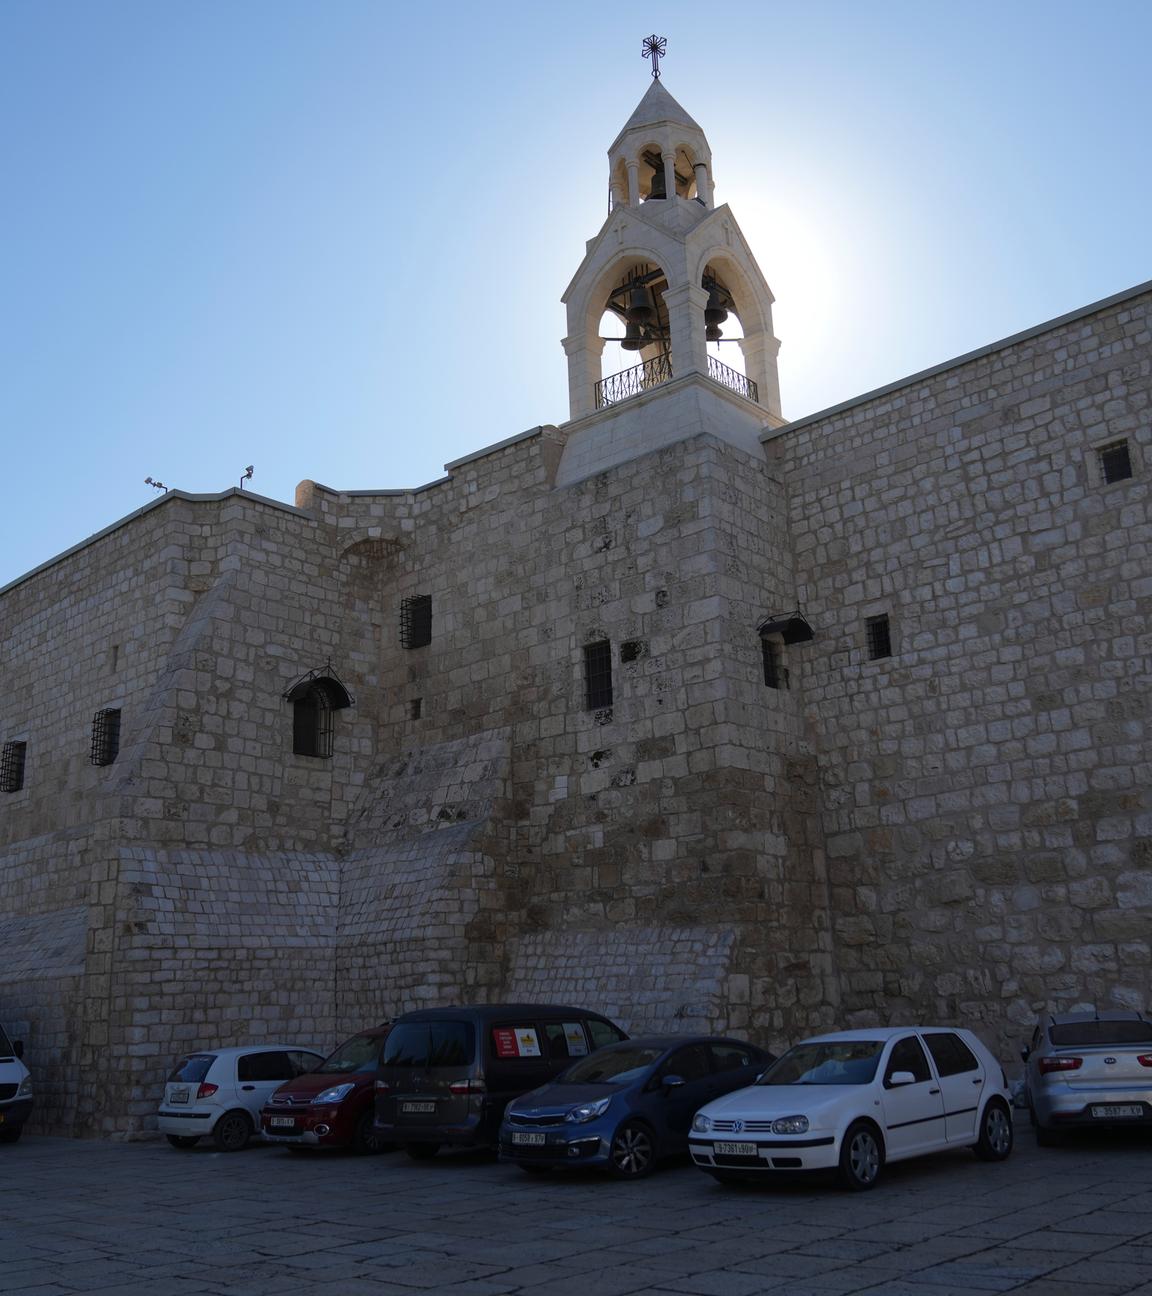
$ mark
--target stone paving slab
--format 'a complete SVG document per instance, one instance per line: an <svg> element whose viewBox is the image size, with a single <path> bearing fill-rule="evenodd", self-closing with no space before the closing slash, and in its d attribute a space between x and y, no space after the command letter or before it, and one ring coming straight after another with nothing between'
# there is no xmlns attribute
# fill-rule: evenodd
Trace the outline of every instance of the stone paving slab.
<svg viewBox="0 0 1152 1296"><path fill-rule="evenodd" d="M627 1184L588 1174L531 1178L479 1156L459 1155L416 1164L401 1155L293 1157L279 1148L256 1147L232 1156L206 1148L180 1153L161 1143L118 1144L29 1137L0 1151L0 1170L8 1187L0 1229L0 1296L416 1296L424 1291L473 1296L937 1296L1008 1292L1052 1296L1152 1296L1152 1142L1099 1139L1039 1150L1025 1128L1010 1162L987 1166L962 1150L889 1168L883 1183L870 1194L852 1194L816 1179L740 1191L722 1187L687 1165L671 1166L644 1183Z"/></svg>

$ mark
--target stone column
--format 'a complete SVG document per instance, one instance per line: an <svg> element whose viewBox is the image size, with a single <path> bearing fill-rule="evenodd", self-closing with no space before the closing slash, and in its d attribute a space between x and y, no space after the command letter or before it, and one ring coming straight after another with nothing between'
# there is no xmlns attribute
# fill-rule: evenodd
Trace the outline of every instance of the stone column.
<svg viewBox="0 0 1152 1296"><path fill-rule="evenodd" d="M632 206L640 206L639 182L639 163L635 160L627 162L628 204Z"/></svg>
<svg viewBox="0 0 1152 1296"><path fill-rule="evenodd" d="M779 383L776 359L780 345L780 341L768 333L760 332L750 334L738 340L745 359L745 374L758 385L759 404L765 409L781 418Z"/></svg>
<svg viewBox="0 0 1152 1296"><path fill-rule="evenodd" d="M663 298L669 314L671 337L671 362L674 379L695 372L707 374L707 348L704 313L709 293L698 285L682 284L664 291Z"/></svg>
<svg viewBox="0 0 1152 1296"><path fill-rule="evenodd" d="M600 361L604 347L603 339L590 339L586 336L568 336L561 341L568 358L570 409L570 419L576 419L595 411L595 385L601 378L601 366Z"/></svg>
<svg viewBox="0 0 1152 1296"><path fill-rule="evenodd" d="M703 162L696 162L694 168L696 181L697 195L706 207L712 208L712 196L707 164Z"/></svg>
<svg viewBox="0 0 1152 1296"><path fill-rule="evenodd" d="M676 196L675 165L675 152L664 152L662 156L663 160L666 195L668 200L673 200Z"/></svg>

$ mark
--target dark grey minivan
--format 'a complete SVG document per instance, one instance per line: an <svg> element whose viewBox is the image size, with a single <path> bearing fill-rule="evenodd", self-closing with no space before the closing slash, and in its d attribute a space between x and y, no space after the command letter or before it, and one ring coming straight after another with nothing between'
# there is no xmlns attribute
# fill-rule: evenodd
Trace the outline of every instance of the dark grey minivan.
<svg viewBox="0 0 1152 1296"><path fill-rule="evenodd" d="M610 1020L586 1009L558 1005L500 1004L418 1010L398 1017L393 1023L377 1070L374 1131L381 1140L401 1145L414 1160L434 1156L442 1146L495 1147L507 1102L551 1080L573 1060L628 1037Z"/></svg>

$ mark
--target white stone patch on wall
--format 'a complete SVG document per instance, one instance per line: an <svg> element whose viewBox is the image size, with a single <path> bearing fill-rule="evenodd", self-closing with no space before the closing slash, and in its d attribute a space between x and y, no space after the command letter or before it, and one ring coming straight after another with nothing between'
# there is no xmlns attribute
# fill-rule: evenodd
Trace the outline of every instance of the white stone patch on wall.
<svg viewBox="0 0 1152 1296"><path fill-rule="evenodd" d="M76 906L50 913L35 915L9 915L0 917L0 982L12 982L49 977L77 976L83 973L88 912L87 906Z"/></svg>
<svg viewBox="0 0 1152 1296"><path fill-rule="evenodd" d="M672 1033L712 1030L724 1013L724 994L735 937L734 931L709 928L621 927L606 931L536 932L509 942L509 969L506 993L508 1001L565 1003L602 1012L633 1035L648 1032Z"/></svg>

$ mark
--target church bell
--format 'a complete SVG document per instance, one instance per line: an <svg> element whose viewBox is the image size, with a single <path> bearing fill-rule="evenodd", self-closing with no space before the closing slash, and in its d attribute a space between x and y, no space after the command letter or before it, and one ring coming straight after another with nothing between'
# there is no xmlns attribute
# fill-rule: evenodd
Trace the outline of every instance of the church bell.
<svg viewBox="0 0 1152 1296"><path fill-rule="evenodd" d="M629 322L626 325L624 338L620 342L622 349L629 351L640 351L645 344L638 324Z"/></svg>
<svg viewBox="0 0 1152 1296"><path fill-rule="evenodd" d="M662 199L666 199L667 195L665 181L665 175L663 167L654 167L650 190L648 196L648 200Z"/></svg>
<svg viewBox="0 0 1152 1296"><path fill-rule="evenodd" d="M727 319L729 313L724 304L724 300L716 287L712 287L710 291L704 314L706 327L706 340L711 341L718 341L722 336L721 324Z"/></svg>
<svg viewBox="0 0 1152 1296"><path fill-rule="evenodd" d="M625 318L628 323L638 325L651 323L654 318L655 313L648 290L640 286L636 286L630 290L628 298L628 305L625 312Z"/></svg>

